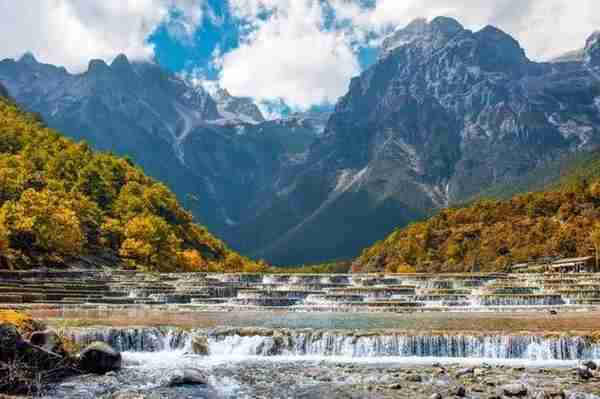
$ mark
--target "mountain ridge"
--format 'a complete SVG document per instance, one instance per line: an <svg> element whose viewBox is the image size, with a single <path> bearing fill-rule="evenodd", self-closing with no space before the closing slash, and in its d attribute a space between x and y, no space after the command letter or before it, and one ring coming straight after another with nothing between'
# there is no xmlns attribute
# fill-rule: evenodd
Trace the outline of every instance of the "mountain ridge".
<svg viewBox="0 0 600 399"><path fill-rule="evenodd" d="M64 67L36 67L32 59L0 63L0 77L16 100L44 116L50 125L70 133L84 132L93 145L130 155L154 176L170 184L188 208L238 251L279 264L311 263L351 257L400 226L425 217L439 209L471 198L487 186L510 182L565 154L589 151L600 145L600 80L597 36L589 37L581 61L540 63L529 60L516 39L492 25L472 32L450 17L439 17L429 21L418 19L385 40L376 63L350 82L349 89L328 117L293 116L275 121L262 121L247 99L217 101L202 88L193 87L155 65L136 65L119 56L110 64L93 62L93 79L80 79L72 90L88 90L79 103L71 93L62 94ZM239 118L222 118L223 109L231 106L244 112ZM114 74L131 77L115 88Z"/></svg>
<svg viewBox="0 0 600 399"><path fill-rule="evenodd" d="M0 269L27 269L40 267L61 268L69 267L132 268L158 272L255 271L263 269L264 265L255 263L235 253L202 226L194 222L191 213L182 208L173 194L162 184L148 177L130 161L107 153L94 152L86 142L75 143L46 126L39 116L21 111L11 99L0 97L0 245Z"/></svg>
<svg viewBox="0 0 600 399"><path fill-rule="evenodd" d="M312 253L333 257L342 253L350 258L359 246L366 246L389 233L396 226L424 217L432 211L476 194L482 186L494 182L509 181L566 152L593 150L599 143L600 109L596 106L600 93L600 86L593 74L595 58L586 63L550 64L530 61L515 39L498 29L488 26L475 33L464 28L457 21L447 18L436 18L429 23L418 21L394 34L401 42L397 46L390 40L377 63L352 80L348 94L340 99L323 135L312 147L304 167L296 169L287 185L290 189L272 204L271 211L256 220L254 226L245 226L249 234L279 215L292 215L278 224L253 254L284 262L300 256L305 263L322 260ZM591 54L597 44L594 40L586 51ZM322 244L320 237L328 237L328 244ZM293 204L300 197L303 203Z"/></svg>
<svg viewBox="0 0 600 399"><path fill-rule="evenodd" d="M570 257L595 256L594 249L600 247L600 150L587 157L572 160L562 169L563 173L546 184L541 191L522 193L507 199L482 198L460 207L443 209L436 215L426 220L396 230L386 238L365 249L353 263L352 268L354 272L447 272L508 271L513 264L551 257Z"/></svg>

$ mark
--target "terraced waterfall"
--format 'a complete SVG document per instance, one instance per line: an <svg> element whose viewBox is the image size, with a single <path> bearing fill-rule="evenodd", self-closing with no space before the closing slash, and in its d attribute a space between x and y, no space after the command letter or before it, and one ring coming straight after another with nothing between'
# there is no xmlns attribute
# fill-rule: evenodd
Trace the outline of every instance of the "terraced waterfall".
<svg viewBox="0 0 600 399"><path fill-rule="evenodd" d="M88 271L56 271L12 272L0 271L0 303L21 304L31 307L50 306L62 308L109 306L123 308L148 305L159 306L171 306L181 310L261 310L284 309L288 311L356 311L377 312L461 310L512 311L516 308L526 310L541 310L548 308L592 309L600 305L600 276L593 274L527 274L431 275L273 275L247 274L149 274L121 271L100 272Z"/></svg>
<svg viewBox="0 0 600 399"><path fill-rule="evenodd" d="M123 398L115 393L134 393L136 398L301 398L341 397L390 398L401 397L428 398L438 393L445 397L489 398L509 382L521 383L528 393L519 397L542 398L542 390L558 388L567 399L597 399L600 391L600 373L595 370L582 386L578 370L590 361L600 361L600 276L595 274L509 274L403 275L399 274L309 275L212 274L148 274L126 271L42 271L0 272L0 301L3 307L24 309L56 326L73 344L81 347L100 340L123 354L124 368L118 374L70 379L48 394L48 398ZM192 369L207 377L201 385L173 384Z"/></svg>

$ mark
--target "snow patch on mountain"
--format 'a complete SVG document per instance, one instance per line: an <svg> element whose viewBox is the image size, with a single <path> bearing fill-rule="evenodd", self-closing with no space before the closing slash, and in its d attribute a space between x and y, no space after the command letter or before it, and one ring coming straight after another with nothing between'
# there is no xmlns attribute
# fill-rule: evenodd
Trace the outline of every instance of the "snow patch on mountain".
<svg viewBox="0 0 600 399"><path fill-rule="evenodd" d="M339 193L346 192L356 184L360 182L363 177L364 177L368 170L368 166L358 171L351 169L345 169L340 171L334 191L335 193Z"/></svg>

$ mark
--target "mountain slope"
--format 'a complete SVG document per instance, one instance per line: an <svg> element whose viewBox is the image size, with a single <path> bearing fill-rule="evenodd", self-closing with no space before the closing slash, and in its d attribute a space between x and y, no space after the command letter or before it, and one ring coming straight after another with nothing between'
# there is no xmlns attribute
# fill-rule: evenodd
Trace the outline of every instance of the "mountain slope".
<svg viewBox="0 0 600 399"><path fill-rule="evenodd" d="M413 271L436 272L501 271L511 264L548 256L570 257L594 255L594 245L600 245L600 241L595 243L591 233L595 231L596 240L600 239L600 157L597 153L594 158L580 164L560 179L552 190L520 195L508 200L481 200L463 208L445 209L435 216L425 221L397 230L385 239L366 249L353 264L353 271Z"/></svg>
<svg viewBox="0 0 600 399"><path fill-rule="evenodd" d="M474 33L450 18L440 17L428 22L418 19L385 41L378 62L351 82L348 94L340 99L323 135L312 147L304 163L289 168L282 186L268 208L252 222L238 227L237 238L257 255L278 263L304 263L357 255L358 249L386 236L397 226L424 217L433 211L471 197L488 185L510 182L550 160L559 159L567 153L591 150L600 144L600 64L598 54L600 43L593 35L586 45L584 62L536 63L529 60L517 41L492 25Z"/></svg>
<svg viewBox="0 0 600 399"><path fill-rule="evenodd" d="M221 90L214 99L202 87L192 87L187 82L151 63L132 63L122 54L109 65L100 60L92 60L87 71L80 74L70 74L63 68L40 63L29 53L17 61L9 59L0 62L0 78L16 101L26 109L40 114L50 127L57 129L77 140L84 139L95 148L129 156L150 175L168 184L188 208L213 231L223 235L230 225L254 217L266 191L278 180L278 172L287 159L306 150L317 134L314 130L297 122L278 123L264 120L259 110L249 99L233 97Z"/></svg>
<svg viewBox="0 0 600 399"><path fill-rule="evenodd" d="M163 185L150 178L127 160L109 154L95 152L85 143L75 143L46 127L35 115L22 112L12 101L2 97L0 101L0 269L62 266L80 263L91 255L101 259L100 263L105 265L134 267L158 271L255 270L261 267L235 254L200 225L194 223L191 214L179 205L174 195Z"/></svg>
<svg viewBox="0 0 600 399"><path fill-rule="evenodd" d="M600 41L597 34L590 37L580 58L568 62L538 63L530 61L515 39L491 25L473 33L451 18L439 17L431 21L417 20L390 36L383 44L378 62L351 82L348 93L340 99L322 132L324 118L299 115L276 121L262 121L260 111L247 99L236 99L221 91L213 97L201 88L192 86L152 64L130 62L122 55L110 65L94 60L86 73L74 75L58 67L40 64L31 56L0 62L0 80L19 104L42 115L49 125L75 138L85 138L95 147L129 155L152 176L164 180L209 229L221 235L235 250L279 264L300 264L355 257L361 249L386 236L397 227L423 218L444 207L471 199L487 187L513 183L541 166L596 148L600 143Z"/></svg>

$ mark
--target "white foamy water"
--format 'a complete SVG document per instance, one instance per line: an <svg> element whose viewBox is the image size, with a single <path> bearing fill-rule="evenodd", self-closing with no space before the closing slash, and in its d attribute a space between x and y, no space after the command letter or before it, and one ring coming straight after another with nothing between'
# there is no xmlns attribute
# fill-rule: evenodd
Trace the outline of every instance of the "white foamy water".
<svg viewBox="0 0 600 399"><path fill-rule="evenodd" d="M548 337L536 335L479 335L457 334L421 335L377 333L369 334L355 334L343 331L281 330L267 330L251 334L239 335L235 330L222 332L200 331L189 332L176 329L139 328L117 329L78 329L66 334L82 346L94 341L103 341L125 354L126 358L138 363L177 360L190 356L194 335L206 336L211 359L234 359L238 360L262 358L268 359L281 358L328 360L351 359L355 361L398 361L404 359L463 359L474 359L506 361L533 361L544 362L600 359L600 345L585 337L573 336Z"/></svg>

